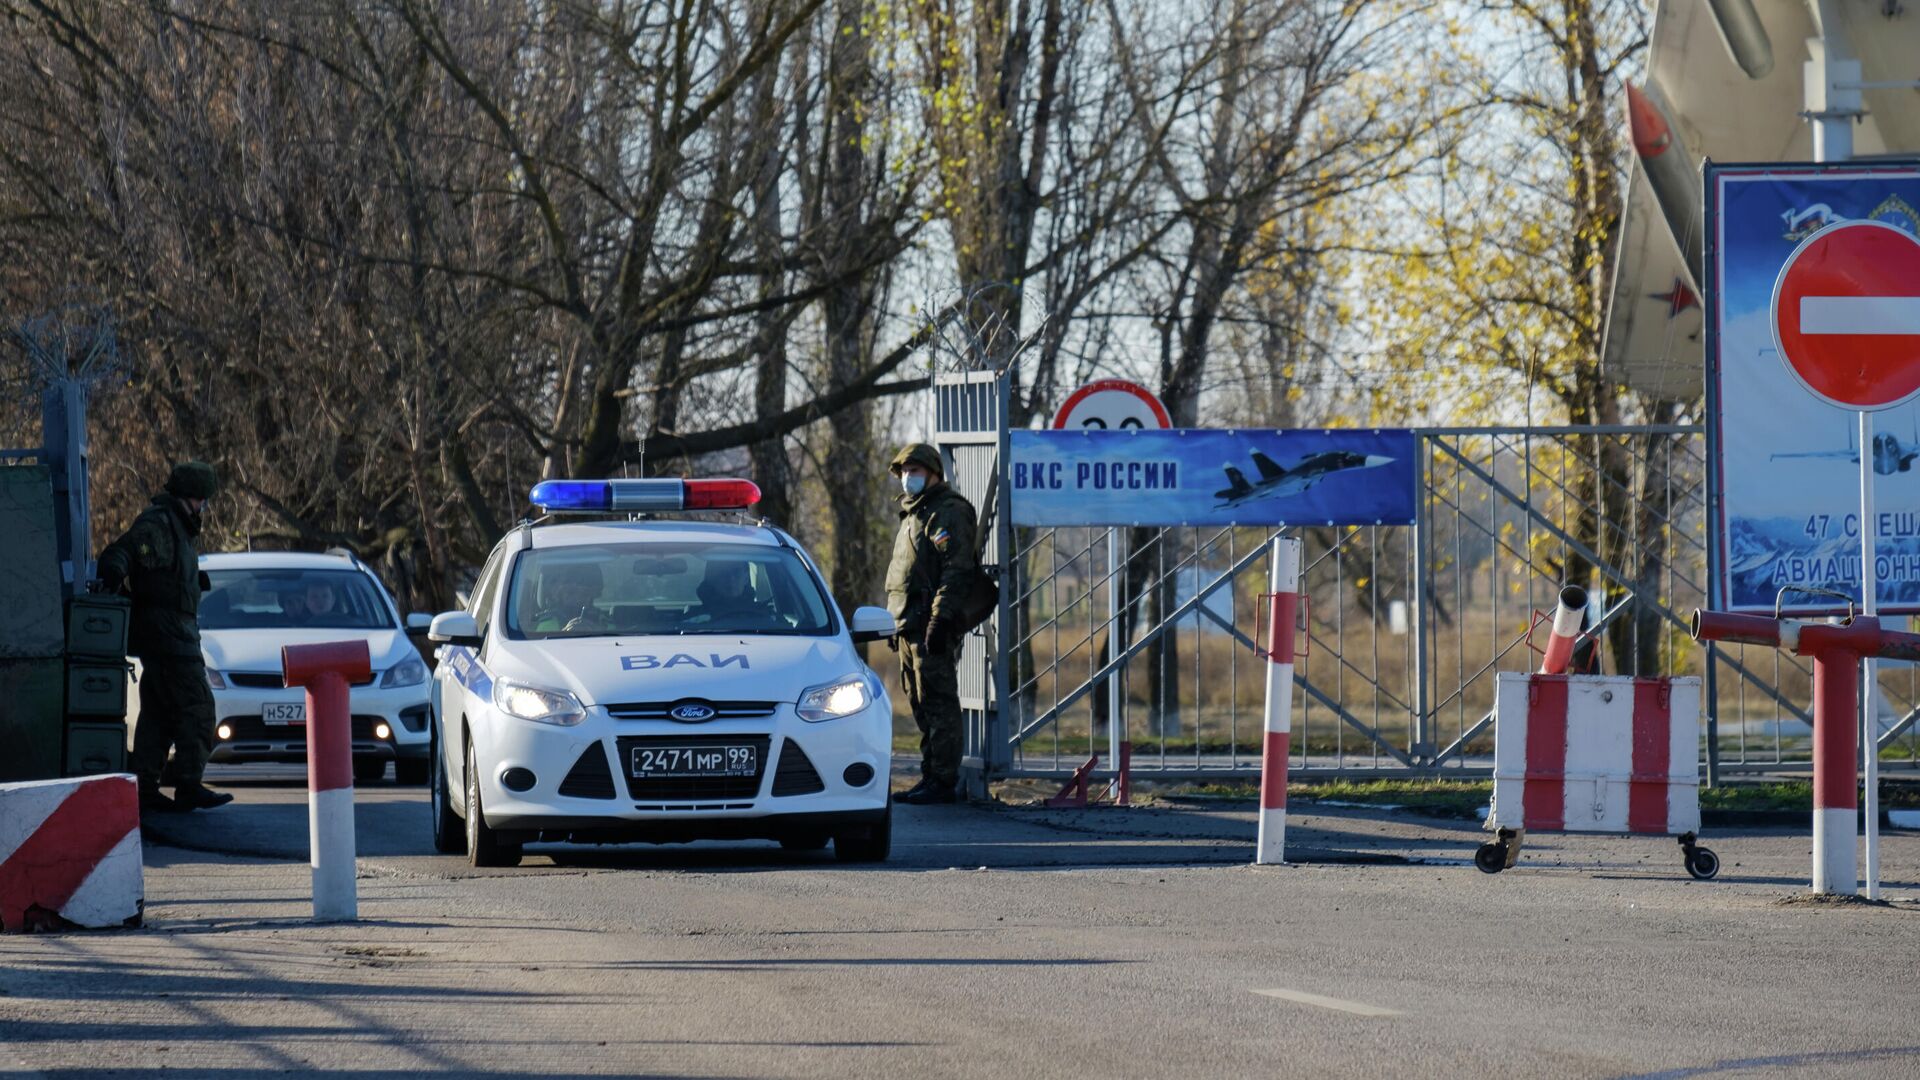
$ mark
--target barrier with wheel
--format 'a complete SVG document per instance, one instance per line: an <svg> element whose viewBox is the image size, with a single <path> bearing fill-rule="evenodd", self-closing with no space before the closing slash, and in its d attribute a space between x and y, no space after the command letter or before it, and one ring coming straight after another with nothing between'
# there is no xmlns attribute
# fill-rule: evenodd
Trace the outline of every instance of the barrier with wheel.
<svg viewBox="0 0 1920 1080"><path fill-rule="evenodd" d="M1514 866L1528 832L1577 832L1669 836L1678 840L1685 870L1695 879L1711 879L1719 872L1719 857L1699 843L1698 755L1700 679L1500 673L1496 681L1494 794L1486 826L1495 837L1475 851L1475 866L1490 875Z"/></svg>

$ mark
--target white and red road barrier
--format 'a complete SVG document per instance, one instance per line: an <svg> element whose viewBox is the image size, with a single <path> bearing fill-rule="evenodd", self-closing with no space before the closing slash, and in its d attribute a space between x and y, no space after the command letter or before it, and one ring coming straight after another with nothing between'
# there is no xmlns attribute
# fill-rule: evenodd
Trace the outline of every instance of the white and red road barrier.
<svg viewBox="0 0 1920 1080"><path fill-rule="evenodd" d="M1858 717L1861 660L1866 657L1920 662L1920 635L1883 629L1879 617L1860 616L1835 624L1734 613L1697 610L1691 624L1695 640L1768 645L1814 659L1813 771L1814 781L1812 891L1851 896L1858 893L1856 838L1858 810Z"/></svg>
<svg viewBox="0 0 1920 1080"><path fill-rule="evenodd" d="M357 918L357 899L349 684L371 679L370 654L365 640L282 647L283 683L306 688L308 778L313 907L315 920L352 920Z"/></svg>
<svg viewBox="0 0 1920 1080"><path fill-rule="evenodd" d="M13 932L52 929L139 926L143 908L143 878L137 785L133 775L114 775L0 784L0 931Z"/></svg>
<svg viewBox="0 0 1920 1080"><path fill-rule="evenodd" d="M1287 782L1294 675L1296 624L1300 606L1300 541L1278 536L1273 542L1269 594L1271 643L1266 652L1269 661L1266 678L1264 738L1256 864L1278 864L1284 862Z"/></svg>
<svg viewBox="0 0 1920 1080"><path fill-rule="evenodd" d="M1578 639L1583 629L1588 597L1585 589L1570 584L1561 590L1556 608L1551 619L1551 628L1539 671L1543 674L1562 674L1567 672Z"/></svg>
<svg viewBox="0 0 1920 1080"><path fill-rule="evenodd" d="M1496 678L1495 770L1490 827L1548 831L1629 833L1678 836L1699 829L1698 767L1700 679L1500 673Z"/></svg>

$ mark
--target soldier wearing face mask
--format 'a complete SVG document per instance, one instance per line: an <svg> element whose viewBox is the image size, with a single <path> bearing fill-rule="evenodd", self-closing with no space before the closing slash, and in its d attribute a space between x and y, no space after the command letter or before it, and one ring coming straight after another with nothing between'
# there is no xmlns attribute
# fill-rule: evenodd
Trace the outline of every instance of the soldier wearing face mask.
<svg viewBox="0 0 1920 1080"><path fill-rule="evenodd" d="M922 736L922 778L919 784L893 798L912 805L955 802L963 731L956 668L965 627L961 610L974 575L976 515L970 503L944 481L945 463L937 448L918 442L901 449L888 470L900 483L900 522L887 578L888 602L896 622L904 688Z"/></svg>

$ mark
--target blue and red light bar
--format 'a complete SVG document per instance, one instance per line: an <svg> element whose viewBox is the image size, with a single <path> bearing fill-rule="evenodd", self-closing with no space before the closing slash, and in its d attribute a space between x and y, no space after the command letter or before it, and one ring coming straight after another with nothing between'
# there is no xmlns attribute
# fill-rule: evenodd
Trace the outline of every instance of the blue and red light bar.
<svg viewBox="0 0 1920 1080"><path fill-rule="evenodd" d="M537 483L530 495L530 502L551 514L647 512L687 510L744 510L759 502L761 494L756 484L746 479L614 479L610 480L550 480Z"/></svg>

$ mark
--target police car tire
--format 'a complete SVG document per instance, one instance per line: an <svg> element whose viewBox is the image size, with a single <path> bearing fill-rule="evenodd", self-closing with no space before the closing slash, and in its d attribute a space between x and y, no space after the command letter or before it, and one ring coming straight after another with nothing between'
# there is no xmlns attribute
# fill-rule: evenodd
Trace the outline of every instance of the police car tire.
<svg viewBox="0 0 1920 1080"><path fill-rule="evenodd" d="M513 867L520 863L522 856L521 844L503 842L495 831L486 824L473 748L469 742L465 753L466 805L465 825L467 853L470 865L477 867Z"/></svg>
<svg viewBox="0 0 1920 1080"><path fill-rule="evenodd" d="M450 787L445 769L442 751L437 734L431 739L429 768L430 772L430 821L434 849L441 854L465 855L466 851L466 839L463 822L453 811L450 799Z"/></svg>
<svg viewBox="0 0 1920 1080"><path fill-rule="evenodd" d="M839 861L854 863L885 862L890 852L892 805L889 800L879 822L863 830L853 832L836 834L833 839L835 854Z"/></svg>

